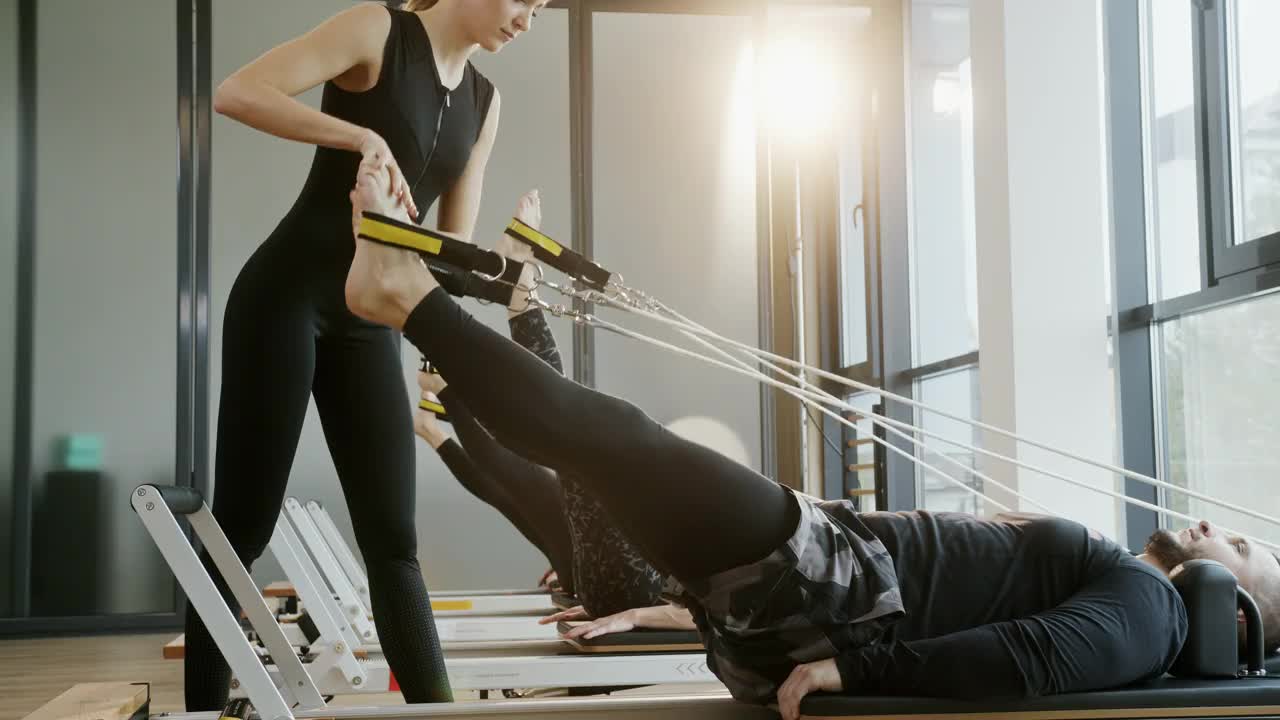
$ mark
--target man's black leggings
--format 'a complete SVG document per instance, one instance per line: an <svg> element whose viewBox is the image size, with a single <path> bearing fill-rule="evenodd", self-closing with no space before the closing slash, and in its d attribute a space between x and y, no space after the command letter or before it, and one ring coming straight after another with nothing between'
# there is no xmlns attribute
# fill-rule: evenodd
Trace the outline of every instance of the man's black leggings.
<svg viewBox="0 0 1280 720"><path fill-rule="evenodd" d="M785 542L799 517L788 494L774 482L712 450L674 435L629 402L591 390L561 376L545 362L476 320L454 302L442 288L427 294L406 320L404 334L434 363L467 403L473 414L500 442L530 460L578 478L656 568L686 582L761 559Z"/></svg>

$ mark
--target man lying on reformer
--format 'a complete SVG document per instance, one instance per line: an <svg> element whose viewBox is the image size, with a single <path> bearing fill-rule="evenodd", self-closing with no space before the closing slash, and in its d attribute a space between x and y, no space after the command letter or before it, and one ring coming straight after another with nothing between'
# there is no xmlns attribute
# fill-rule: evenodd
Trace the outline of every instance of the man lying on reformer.
<svg viewBox="0 0 1280 720"><path fill-rule="evenodd" d="M435 450L461 485L478 498L496 509L549 560L562 592L575 597L593 618L611 615L633 608L659 605L664 579L627 540L577 476L533 463L502 445L473 417L464 394L450 385L433 369L417 373L423 404L415 413L414 431ZM563 375L563 367L559 350L542 308L528 301L533 276L527 265L525 275L512 290L507 303L510 338ZM541 212L539 195L533 190L518 200L515 217L534 229L540 226ZM494 247L499 255L521 263L533 258L528 247L504 234ZM446 415L456 434L456 441L444 430L438 417Z"/></svg>
<svg viewBox="0 0 1280 720"><path fill-rule="evenodd" d="M670 594L690 611L707 649L708 665L739 700L762 703L777 698L784 718L798 717L800 699L812 691L961 697L1019 697L1121 686L1161 675L1172 665L1187 633L1186 609L1159 562L1144 562L1079 524L1056 518L1020 518L994 523L963 515L855 513L849 504L806 498L702 446L679 438L627 401L580 386L466 313L438 285L413 252L358 238L346 286L347 305L358 316L399 329L465 397L472 413L502 444L534 462L579 477L641 553L670 580ZM357 212L372 212L404 221L408 215L392 201L385 170L362 165L352 199ZM1273 597L1280 566L1266 551L1243 544L1255 596Z"/></svg>

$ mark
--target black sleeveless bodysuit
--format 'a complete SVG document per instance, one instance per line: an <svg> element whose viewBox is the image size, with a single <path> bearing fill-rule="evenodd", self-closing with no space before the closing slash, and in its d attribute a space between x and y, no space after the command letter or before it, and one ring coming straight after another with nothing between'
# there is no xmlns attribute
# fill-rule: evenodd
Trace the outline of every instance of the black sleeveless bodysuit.
<svg viewBox="0 0 1280 720"><path fill-rule="evenodd" d="M349 196L361 157L353 152L318 147L306 182L292 208L244 266L230 293L224 315L221 387L217 434L213 512L245 565L250 565L267 547L284 499L291 466L310 398L314 398L368 573L376 626L387 659L407 702L449 701L451 695L424 582L416 555L414 434L397 333L354 317L345 307L344 282L354 252ZM462 175L489 109L494 87L469 62L456 89L442 85L424 24L415 13L390 9L391 23L377 85L364 92L347 92L330 82L324 86L321 110L381 134L412 186L415 202L423 212ZM198 615L187 612L185 686L188 711L221 709L227 700L230 672Z"/></svg>

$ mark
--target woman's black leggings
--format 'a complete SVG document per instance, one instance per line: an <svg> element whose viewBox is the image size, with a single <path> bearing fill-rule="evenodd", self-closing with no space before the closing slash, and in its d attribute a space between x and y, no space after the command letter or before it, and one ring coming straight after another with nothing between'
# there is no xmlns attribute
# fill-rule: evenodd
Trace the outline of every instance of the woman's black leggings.
<svg viewBox="0 0 1280 720"><path fill-rule="evenodd" d="M774 482L712 450L672 434L634 405L573 383L531 353L479 322L457 305L443 289L435 289L422 300L406 321L403 333L424 353L465 400L473 413L499 442L530 460L577 478L656 568L686 582L761 559L781 545L794 529L798 515L787 493Z"/></svg>
<svg viewBox="0 0 1280 720"><path fill-rule="evenodd" d="M358 546L367 567L374 617L386 658L408 702L448 702L452 697L431 611L430 602L416 554L415 501L415 442L397 335L390 329L361 321L347 311L341 290L345 267L328 264L307 267L320 253L309 255L275 235L259 248L238 276L225 311L222 376L212 511L243 564L250 567L268 545L278 518L310 397L314 398L350 514ZM221 710L228 698L230 671L199 616L189 608L186 622L185 694L188 711ZM228 597L216 569L211 573Z"/></svg>

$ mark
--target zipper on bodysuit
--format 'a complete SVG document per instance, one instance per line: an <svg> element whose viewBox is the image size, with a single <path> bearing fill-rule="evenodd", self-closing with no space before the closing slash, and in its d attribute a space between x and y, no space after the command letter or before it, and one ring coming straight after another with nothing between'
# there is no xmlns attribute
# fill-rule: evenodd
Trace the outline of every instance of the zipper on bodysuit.
<svg viewBox="0 0 1280 720"><path fill-rule="evenodd" d="M419 175L410 188L411 193L415 191L418 185L424 177L436 150L445 110L450 106L450 92L446 91L443 103L438 113L435 131L432 144L426 157Z"/></svg>

